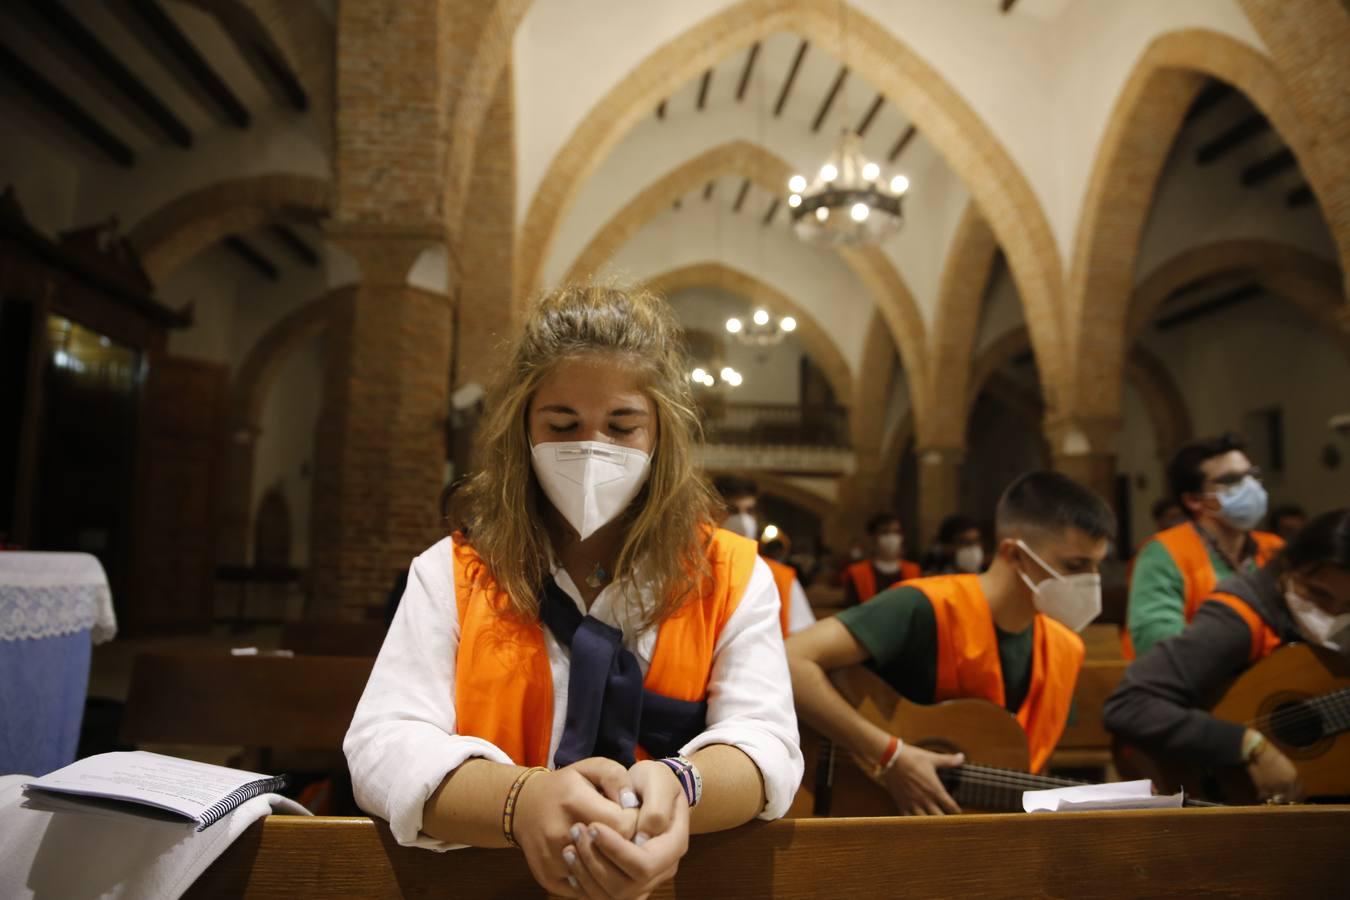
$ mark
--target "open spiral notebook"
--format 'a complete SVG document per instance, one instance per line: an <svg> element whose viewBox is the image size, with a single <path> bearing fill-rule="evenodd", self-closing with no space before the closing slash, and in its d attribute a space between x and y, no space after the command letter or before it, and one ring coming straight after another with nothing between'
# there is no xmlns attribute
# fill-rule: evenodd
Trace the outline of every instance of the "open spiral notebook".
<svg viewBox="0 0 1350 900"><path fill-rule="evenodd" d="M186 760L145 751L105 753L83 759L24 785L25 792L38 791L141 804L176 814L196 824L198 832L205 829L251 798L282 789L286 776L272 776Z"/></svg>

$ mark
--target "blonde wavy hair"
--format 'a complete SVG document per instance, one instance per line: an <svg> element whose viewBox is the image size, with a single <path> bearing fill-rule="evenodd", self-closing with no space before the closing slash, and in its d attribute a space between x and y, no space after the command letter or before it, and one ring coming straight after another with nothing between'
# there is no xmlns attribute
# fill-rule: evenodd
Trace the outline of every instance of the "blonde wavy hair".
<svg viewBox="0 0 1350 900"><path fill-rule="evenodd" d="M657 428L649 480L623 515L628 527L613 575L618 581L640 570L658 603L648 611L646 625L663 621L695 593L709 574L706 549L712 533L714 498L695 466L694 451L702 436L700 420L689 383L683 332L664 299L642 288L583 284L567 286L541 299L531 311L522 333L491 391L477 439L477 471L463 491L462 508L469 541L517 614L537 618L539 593L549 574L549 539L542 521L547 502L533 470L527 420L531 401L540 383L563 361L583 357L607 358L637 374L656 411Z"/></svg>

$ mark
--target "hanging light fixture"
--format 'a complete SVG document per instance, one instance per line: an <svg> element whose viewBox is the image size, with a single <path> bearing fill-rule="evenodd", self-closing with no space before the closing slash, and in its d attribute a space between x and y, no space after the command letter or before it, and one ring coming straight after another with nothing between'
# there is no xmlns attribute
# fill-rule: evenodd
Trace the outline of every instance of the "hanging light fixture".
<svg viewBox="0 0 1350 900"><path fill-rule="evenodd" d="M728 319L725 325L726 331L743 344L754 347L765 347L777 345L789 334L796 330L797 322L793 316L783 316L775 319L766 309L758 308L753 313L748 321L735 317Z"/></svg>
<svg viewBox="0 0 1350 900"><path fill-rule="evenodd" d="M788 183L790 194L787 201L796 234L804 240L832 244L876 243L899 231L903 223L902 200L910 185L906 175L896 174L887 181L882 176L880 166L864 157L861 150L861 139L850 129L844 129L834 152L820 168L816 178L810 182L801 174L792 175Z"/></svg>

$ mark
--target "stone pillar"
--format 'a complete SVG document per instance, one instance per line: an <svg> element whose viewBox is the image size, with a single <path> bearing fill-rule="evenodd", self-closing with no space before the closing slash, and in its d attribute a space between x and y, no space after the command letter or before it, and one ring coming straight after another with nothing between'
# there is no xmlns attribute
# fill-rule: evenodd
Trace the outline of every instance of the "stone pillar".
<svg viewBox="0 0 1350 900"><path fill-rule="evenodd" d="M217 559L219 563L239 565L247 563L251 559L250 532L253 475L257 442L261 430L251 422L237 421L231 425L225 437L221 485L226 486L220 497L220 530L217 542Z"/></svg>
<svg viewBox="0 0 1350 900"><path fill-rule="evenodd" d="M916 447L919 479L918 488L919 534L911 536L912 546L925 549L934 538L943 519L950 515L961 511L961 468L965 454L965 447Z"/></svg>
<svg viewBox="0 0 1350 900"><path fill-rule="evenodd" d="M1093 490L1105 501L1114 508L1115 503L1117 459L1117 442L1122 423L1120 417L1096 417L1065 415L1048 418L1045 424L1045 434L1049 444L1054 468Z"/></svg>
<svg viewBox="0 0 1350 900"><path fill-rule="evenodd" d="M435 241L432 237L333 227L329 236L360 262L364 281L337 306L325 345L324 397L317 427L311 539L315 615L355 619L378 616L397 572L440 536L435 514L445 466L445 424L448 407L451 326L451 307L447 297L406 285L405 276L419 254Z"/></svg>

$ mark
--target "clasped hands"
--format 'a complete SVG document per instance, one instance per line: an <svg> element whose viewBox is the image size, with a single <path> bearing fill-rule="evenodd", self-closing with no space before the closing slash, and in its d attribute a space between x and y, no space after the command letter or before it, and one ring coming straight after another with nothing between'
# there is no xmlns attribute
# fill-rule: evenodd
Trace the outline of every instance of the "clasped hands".
<svg viewBox="0 0 1350 900"><path fill-rule="evenodd" d="M668 766L655 761L642 761L627 769L611 759L588 758L556 771L538 774L524 784L515 811L514 835L538 884L558 896L586 898L641 898L675 875L679 861L688 849L689 807L680 783Z"/></svg>

